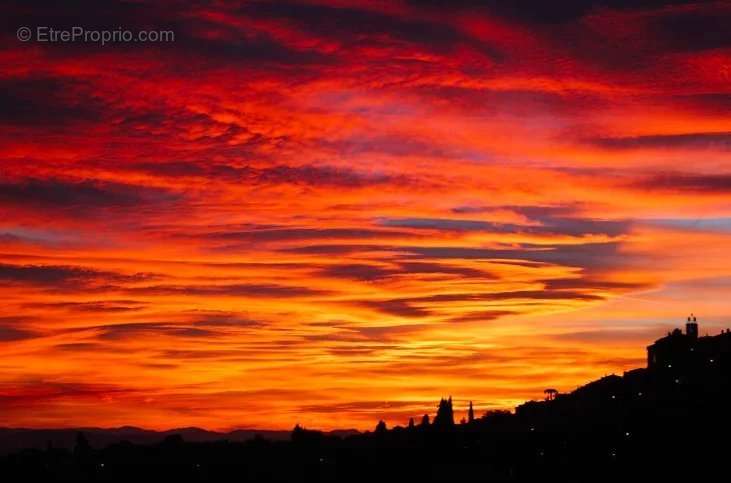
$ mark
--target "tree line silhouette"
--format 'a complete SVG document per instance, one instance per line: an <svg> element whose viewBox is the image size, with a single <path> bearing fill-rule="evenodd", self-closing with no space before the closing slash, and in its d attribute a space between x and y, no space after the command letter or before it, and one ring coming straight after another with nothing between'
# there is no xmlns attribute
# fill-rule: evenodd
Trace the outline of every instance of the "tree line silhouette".
<svg viewBox="0 0 731 483"><path fill-rule="evenodd" d="M622 479L657 481L721 481L728 471L731 388L731 331L711 337L699 337L695 320L688 321L685 334L677 329L648 347L648 367L600 378L564 395L554 388L545 389L545 400L526 402L512 411L489 411L477 418L471 402L465 420L455 423L452 397L440 400L433 421L426 413L417 424L412 417L406 426L389 427L380 420L372 431L341 436L295 426L288 441L278 441L257 437L249 441L186 442L181 435L170 435L157 444L116 443L95 450L81 432L72 451L53 447L15 452L0 459L0 476L6 481L129 481L142 478L169 481L372 481L385 480L418 481L615 481Z"/></svg>

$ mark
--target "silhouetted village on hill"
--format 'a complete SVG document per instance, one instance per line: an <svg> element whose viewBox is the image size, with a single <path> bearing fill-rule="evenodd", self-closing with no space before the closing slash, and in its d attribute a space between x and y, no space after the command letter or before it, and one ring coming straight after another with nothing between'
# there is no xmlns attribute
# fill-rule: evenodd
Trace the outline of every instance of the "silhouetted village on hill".
<svg viewBox="0 0 731 483"><path fill-rule="evenodd" d="M544 401L531 401L517 407L515 411L491 411L477 418L470 402L466 418L455 424L452 398L441 400L433 421L426 414L417 422L412 418L405 427L388 428L381 420L372 432L353 434L329 434L296 426L288 440L275 440L260 436L245 442L223 440L190 442L179 435L167 435L163 441L155 444L114 443L103 448L93 448L81 431L72 450L53 448L19 451L1 458L2 481L130 481L155 478L164 481L543 481L615 481L621 477L636 481L721 481L728 472L731 356L731 331L725 330L716 336L699 336L697 320L690 316L684 332L676 329L647 348L647 367L601 378L566 394L546 388Z"/></svg>

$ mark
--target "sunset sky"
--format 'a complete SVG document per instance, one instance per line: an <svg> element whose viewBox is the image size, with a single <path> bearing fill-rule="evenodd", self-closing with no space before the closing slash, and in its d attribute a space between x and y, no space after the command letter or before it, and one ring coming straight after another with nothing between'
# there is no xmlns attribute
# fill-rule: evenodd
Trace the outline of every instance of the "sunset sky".
<svg viewBox="0 0 731 483"><path fill-rule="evenodd" d="M317 0L298 2L17 2L3 8L0 89L0 426L48 427L133 425L156 429L190 426L221 430L243 427L290 429L297 423L310 427L371 429L381 417L391 426L434 410L440 397L452 395L460 418L471 399L478 413L541 397L546 386L568 391L597 377L644 365L646 345L695 312L703 334L731 326L731 10L730 2L634 1L381 1ZM15 37L19 26L87 29L172 30L175 41L154 43L24 42Z"/></svg>

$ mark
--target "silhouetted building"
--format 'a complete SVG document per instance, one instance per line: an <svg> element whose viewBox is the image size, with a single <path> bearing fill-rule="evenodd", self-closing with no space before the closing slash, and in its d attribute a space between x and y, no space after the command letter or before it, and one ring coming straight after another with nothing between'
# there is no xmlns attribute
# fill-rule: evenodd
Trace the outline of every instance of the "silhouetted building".
<svg viewBox="0 0 731 483"><path fill-rule="evenodd" d="M715 336L699 336L698 324L695 316L691 315L687 319L685 333L676 328L664 337L647 347L647 368L653 370L671 370L675 373L680 374L698 369L726 363L731 347L731 332L726 330Z"/></svg>
<svg viewBox="0 0 731 483"><path fill-rule="evenodd" d="M698 327L697 320L695 316L691 314L688 318L686 325L686 334L693 339L697 339L698 335Z"/></svg>
<svg viewBox="0 0 731 483"><path fill-rule="evenodd" d="M474 413L472 401L469 402L468 415L468 422L470 423L474 422Z"/></svg>

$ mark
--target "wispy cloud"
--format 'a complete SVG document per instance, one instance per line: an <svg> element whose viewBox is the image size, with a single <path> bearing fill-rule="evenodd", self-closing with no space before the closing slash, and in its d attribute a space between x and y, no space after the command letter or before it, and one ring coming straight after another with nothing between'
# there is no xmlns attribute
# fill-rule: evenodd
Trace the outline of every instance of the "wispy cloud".
<svg viewBox="0 0 731 483"><path fill-rule="evenodd" d="M379 417L395 418L390 425L434 409L432 402L447 391L489 407L510 407L547 386L569 389L583 381L641 363L643 343L693 309L712 332L730 317L722 282L729 277L729 175L731 7L723 2L445 2L273 1L179 4L149 2L11 2L2 11L12 30L2 34L0 86L0 314L0 410L9 425L270 426L370 426ZM13 33L19 25L173 30L175 43L18 42Z"/></svg>

